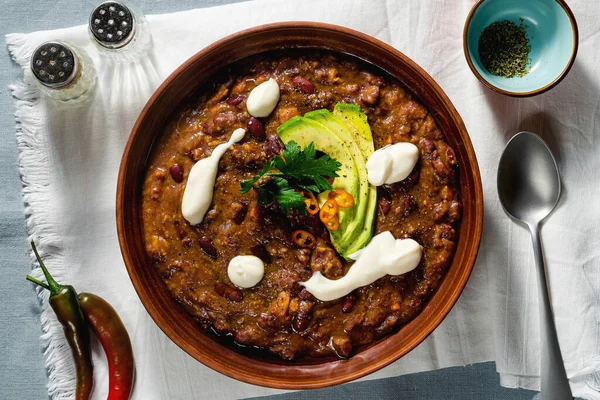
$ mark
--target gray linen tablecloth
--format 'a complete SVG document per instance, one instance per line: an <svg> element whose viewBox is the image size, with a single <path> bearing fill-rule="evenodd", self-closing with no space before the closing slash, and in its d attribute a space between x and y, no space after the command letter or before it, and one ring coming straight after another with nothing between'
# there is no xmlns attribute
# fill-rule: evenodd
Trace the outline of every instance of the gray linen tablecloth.
<svg viewBox="0 0 600 400"><path fill-rule="evenodd" d="M29 249L25 227L18 164L18 154L15 136L14 103L7 86L22 76L21 69L10 60L6 46L0 46L0 136L0 352L0 376L2 380L0 387L0 400L46 399L46 375L40 337L42 332L39 320L40 307L31 285L24 280L30 264L28 255ZM529 391L504 389L500 387L493 363L486 363L463 368L459 367L399 377L344 385L333 388L307 392L300 392L270 397L277 399L382 399L387 398L434 399L531 399L535 393ZM1 0L0 33L3 37L8 33L53 29L86 23L88 14L96 2L73 0L37 0L33 1L13 0ZM230 3L236 0L179 0L175 1L137 0L136 4L140 6L146 14L157 14Z"/></svg>

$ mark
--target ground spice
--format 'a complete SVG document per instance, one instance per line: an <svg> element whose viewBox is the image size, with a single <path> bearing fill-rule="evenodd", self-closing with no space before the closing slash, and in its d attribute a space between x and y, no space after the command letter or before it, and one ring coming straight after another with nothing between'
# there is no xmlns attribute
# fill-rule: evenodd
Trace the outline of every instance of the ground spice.
<svg viewBox="0 0 600 400"><path fill-rule="evenodd" d="M495 22L486 27L483 31L479 39L479 57L484 67L491 73L495 75L508 78L515 77L521 77L527 74L530 68L529 64L530 60L528 56L531 49L526 30L527 26L521 21L519 25L507 20Z"/></svg>

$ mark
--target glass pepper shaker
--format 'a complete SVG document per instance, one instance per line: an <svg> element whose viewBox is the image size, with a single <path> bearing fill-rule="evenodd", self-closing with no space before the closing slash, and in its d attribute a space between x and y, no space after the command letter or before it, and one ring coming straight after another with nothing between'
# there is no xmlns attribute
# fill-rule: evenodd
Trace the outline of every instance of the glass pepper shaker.
<svg viewBox="0 0 600 400"><path fill-rule="evenodd" d="M96 83L96 71L91 60L83 50L61 41L49 41L42 44L35 49L31 58L30 68L42 92L55 100L72 103L83 102L92 96Z"/></svg>
<svg viewBox="0 0 600 400"><path fill-rule="evenodd" d="M142 12L134 6L123 1L110 0L100 3L92 12L90 16L89 27L89 33L91 38L101 53L115 61L134 61L147 51L151 43L151 36L147 22Z"/></svg>

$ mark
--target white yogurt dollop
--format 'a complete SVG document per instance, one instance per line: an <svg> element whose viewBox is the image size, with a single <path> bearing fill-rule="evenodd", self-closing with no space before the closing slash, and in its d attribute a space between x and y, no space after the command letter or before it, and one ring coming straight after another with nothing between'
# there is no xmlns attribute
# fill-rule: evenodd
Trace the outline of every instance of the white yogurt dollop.
<svg viewBox="0 0 600 400"><path fill-rule="evenodd" d="M418 242L411 239L395 239L388 230L373 237L369 244L357 254L358 258L344 277L336 280L331 280L325 277L319 272L315 272L308 281L299 283L314 296L322 301L329 301L341 298L358 288L372 283L386 275L398 275L406 273L416 268L422 258L422 249Z"/></svg>
<svg viewBox="0 0 600 400"><path fill-rule="evenodd" d="M280 97L280 89L278 84L272 77L269 80L258 85L251 91L247 99L246 104L247 109L250 115L254 117L266 117L271 114L278 102Z"/></svg>
<svg viewBox="0 0 600 400"><path fill-rule="evenodd" d="M245 255L243 256L235 256L230 262L228 266L228 274L229 278L233 284L241 288L249 288L254 286L260 282L264 275L264 262L259 258L252 255Z"/></svg>
<svg viewBox="0 0 600 400"><path fill-rule="evenodd" d="M199 224L203 219L205 214L208 210L212 201L214 186L218 169L218 165L221 157L229 147L243 138L245 134L245 130L241 128L237 128L232 134L228 142L218 145L213 151L209 157L199 160L192 168L190 172L183 196L181 208L183 217L192 225Z"/></svg>
<svg viewBox="0 0 600 400"><path fill-rule="evenodd" d="M390 184L402 181L411 173L419 159L419 150L414 144L402 142L379 149L372 154L366 164L369 183L375 186L379 186L383 184Z"/></svg>

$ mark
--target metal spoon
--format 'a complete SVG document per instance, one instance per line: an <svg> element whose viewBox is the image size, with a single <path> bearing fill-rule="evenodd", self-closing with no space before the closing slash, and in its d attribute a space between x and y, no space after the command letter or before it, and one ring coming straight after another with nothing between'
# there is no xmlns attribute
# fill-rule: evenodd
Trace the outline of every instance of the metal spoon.
<svg viewBox="0 0 600 400"><path fill-rule="evenodd" d="M554 322L543 256L539 229L541 224L553 210L558 202L561 191L560 177L554 157L546 144L538 135L528 132L520 132L509 141L500 159L497 180L497 187L501 204L509 216L529 229L533 240L534 254L538 275L540 314L541 356L541 394L543 400L564 400L573 398L563 363Z"/></svg>

